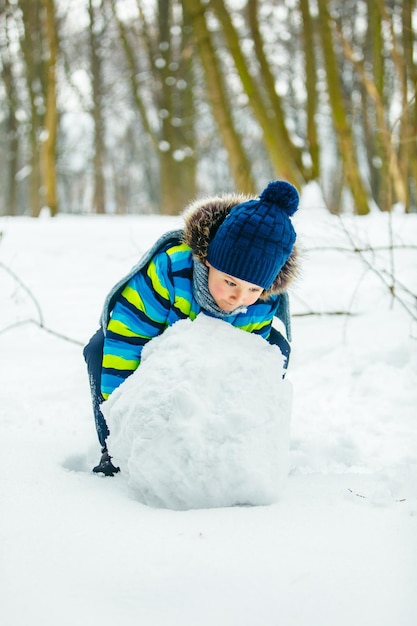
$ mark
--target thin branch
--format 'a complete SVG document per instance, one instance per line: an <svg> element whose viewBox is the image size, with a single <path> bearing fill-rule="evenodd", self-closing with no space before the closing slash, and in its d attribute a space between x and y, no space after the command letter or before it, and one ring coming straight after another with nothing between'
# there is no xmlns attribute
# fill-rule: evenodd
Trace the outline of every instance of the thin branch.
<svg viewBox="0 0 417 626"><path fill-rule="evenodd" d="M392 249L399 250L417 250L417 245L407 244L396 245L374 246L369 245L361 247L356 245L352 240L352 247L334 246L336 245L329 246L325 245L321 246L315 246L306 248L306 252L327 251L334 251L356 253L368 252L383 251L387 251Z"/></svg>
<svg viewBox="0 0 417 626"><path fill-rule="evenodd" d="M291 317L298 317L319 316L345 316L352 317L358 315L349 311L308 311L310 312L298 313L291 313Z"/></svg>
<svg viewBox="0 0 417 626"><path fill-rule="evenodd" d="M18 321L11 324L1 329L0 330L0 335L16 327L21 326L27 324L34 324L47 333L52 335L58 338L79 346L83 346L86 344L78 340L72 338L62 333L53 330L41 323L37 320L30 318Z"/></svg>
<svg viewBox="0 0 417 626"><path fill-rule="evenodd" d="M7 326L0 330L0 335L18 326L30 323L30 324L34 324L44 331L56 337L82 347L84 343L69 337L57 331L51 329L44 324L44 317L40 306L35 296L26 284L21 280L17 274L6 265L0 261L0 268L4 269L15 281L26 294L27 294L34 305L38 314L38 320L30 318L28 319L15 322Z"/></svg>
<svg viewBox="0 0 417 626"><path fill-rule="evenodd" d="M356 246L351 233L345 224L341 216L338 217L343 229L351 244L353 249L358 253L363 263L377 276L392 295L414 320L417 320L417 313L411 309L395 291L393 285L394 277L385 271L383 272L373 266L360 249ZM385 278L384 273L387 273L390 280L390 282ZM391 250L392 246L387 249Z"/></svg>
<svg viewBox="0 0 417 626"><path fill-rule="evenodd" d="M31 291L15 273L6 265L0 261L0 267L6 271L16 282L25 292L29 297L33 303L37 311L39 318L39 326L43 326L44 323L42 311L35 297Z"/></svg>
<svg viewBox="0 0 417 626"><path fill-rule="evenodd" d="M359 254L369 252L373 252L401 250L417 250L417 246L405 244L403 245L379 246L366 246L360 247L356 245L352 245L350 248L341 246L319 246L309 247L305 249L308 253L313 252L334 251L344 253L348 253ZM417 300L417 294L413 293L403 282L395 278L395 284L397 288L399 287L403 292ZM388 278L394 279L393 278L392 274L384 269L380 269L380 273ZM351 244L354 244L353 240ZM374 270L373 266L371 266Z"/></svg>

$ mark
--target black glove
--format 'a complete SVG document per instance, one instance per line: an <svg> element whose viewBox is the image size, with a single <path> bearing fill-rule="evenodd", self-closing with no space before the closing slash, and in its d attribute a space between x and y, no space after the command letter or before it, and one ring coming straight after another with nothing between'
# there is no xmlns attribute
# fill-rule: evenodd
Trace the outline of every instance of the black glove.
<svg viewBox="0 0 417 626"><path fill-rule="evenodd" d="M93 468L93 473L102 473L106 476L113 476L120 471L120 467L115 467L111 461L112 456L110 456L106 447L102 448L102 455L99 464Z"/></svg>

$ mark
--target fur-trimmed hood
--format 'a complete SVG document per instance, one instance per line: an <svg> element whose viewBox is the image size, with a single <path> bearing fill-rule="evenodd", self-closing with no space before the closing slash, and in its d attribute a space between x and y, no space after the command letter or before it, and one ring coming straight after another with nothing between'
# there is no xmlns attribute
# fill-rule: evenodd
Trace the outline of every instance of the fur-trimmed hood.
<svg viewBox="0 0 417 626"><path fill-rule="evenodd" d="M234 206L256 198L242 194L228 194L195 201L188 206L182 215L185 221L183 239L186 244L190 246L196 259L203 263L206 261L208 245L216 233L220 225ZM297 244L295 244L289 257L269 289L263 292L261 298L266 300L269 296L281 293L286 291L299 272L299 253Z"/></svg>

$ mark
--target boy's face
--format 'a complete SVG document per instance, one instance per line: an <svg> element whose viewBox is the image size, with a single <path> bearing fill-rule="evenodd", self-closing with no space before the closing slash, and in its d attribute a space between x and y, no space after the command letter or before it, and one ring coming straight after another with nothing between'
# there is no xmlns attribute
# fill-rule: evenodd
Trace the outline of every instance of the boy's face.
<svg viewBox="0 0 417 626"><path fill-rule="evenodd" d="M259 286L231 276L214 268L206 260L206 264L209 268L208 275L208 287L211 294L217 305L223 310L229 312L241 306L248 306L255 303L262 293L263 288Z"/></svg>

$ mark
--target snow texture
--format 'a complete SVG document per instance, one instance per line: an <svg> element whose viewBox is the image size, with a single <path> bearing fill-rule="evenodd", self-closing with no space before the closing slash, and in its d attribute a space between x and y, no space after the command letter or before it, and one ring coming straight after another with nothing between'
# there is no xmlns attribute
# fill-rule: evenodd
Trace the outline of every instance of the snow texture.
<svg viewBox="0 0 417 626"><path fill-rule="evenodd" d="M46 327L85 344L97 327L101 307L108 290L165 231L179 227L180 219L157 216L59 216L53 219L0 218L0 427L1 463L0 486L0 625L85 626L300 626L415 626L417 619L417 328L403 304L415 313L417 215L372 213L364 218L330 216L312 186L303 190L301 208L293 217L303 254L303 275L291 291L293 342L287 378L293 388L288 480L277 502L267 506L234 506L177 511L143 505L131 493L125 467L114 479L95 475L91 470L100 457L81 345L63 340L27 320L39 321L40 311ZM394 265L397 291L404 304L392 299L380 276L387 278ZM368 268L351 248L344 224L359 248L367 249ZM35 297L39 309L26 289L4 268L10 268ZM258 414L263 413L263 397L259 394ZM209 347L199 360L213 358ZM391 232L397 248L391 251ZM351 315L332 315L345 310Z"/></svg>
<svg viewBox="0 0 417 626"><path fill-rule="evenodd" d="M292 395L290 383L282 379L282 352L259 337L239 330L227 323L201 314L195 321L185 320L177 323L145 347L140 368L121 385L102 406L111 432L108 445L115 462L123 467L131 491L138 500L149 505L174 509L208 508L240 504L265 505L277 501L288 471L289 433Z"/></svg>

